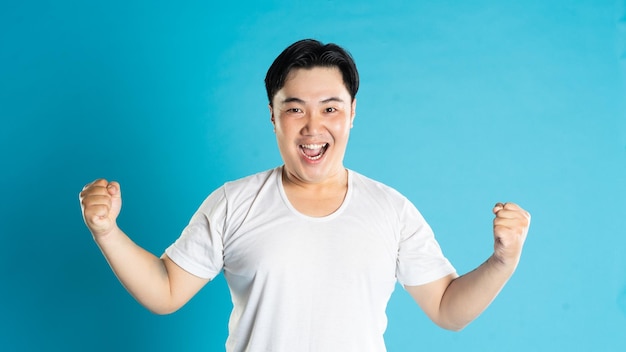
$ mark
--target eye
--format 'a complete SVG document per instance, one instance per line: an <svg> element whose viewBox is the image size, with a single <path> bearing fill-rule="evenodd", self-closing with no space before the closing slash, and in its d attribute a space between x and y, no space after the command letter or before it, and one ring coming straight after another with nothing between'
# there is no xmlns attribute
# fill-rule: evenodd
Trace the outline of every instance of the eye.
<svg viewBox="0 0 626 352"><path fill-rule="evenodd" d="M302 113L302 109L295 107L294 108L290 108L285 111L288 113Z"/></svg>
<svg viewBox="0 0 626 352"><path fill-rule="evenodd" d="M332 113L337 111L337 109L333 107L328 107L323 110L327 113Z"/></svg>

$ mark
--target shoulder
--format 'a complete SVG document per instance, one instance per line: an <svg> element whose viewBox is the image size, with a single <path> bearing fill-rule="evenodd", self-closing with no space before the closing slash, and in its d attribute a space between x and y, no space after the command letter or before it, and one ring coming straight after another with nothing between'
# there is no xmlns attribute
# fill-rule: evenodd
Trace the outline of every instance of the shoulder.
<svg viewBox="0 0 626 352"><path fill-rule="evenodd" d="M397 203L401 203L409 201L406 197L394 188L376 180L370 178L350 169L350 171L352 178L352 184L356 192L362 193L366 195L374 197L379 200L385 200Z"/></svg>
<svg viewBox="0 0 626 352"><path fill-rule="evenodd" d="M224 197L229 204L246 204L254 200L259 194L265 190L264 194L273 193L270 191L277 191L278 187L276 187L277 182L280 178L281 172L281 166L273 169L267 170L232 181L226 182L221 188Z"/></svg>
<svg viewBox="0 0 626 352"><path fill-rule="evenodd" d="M394 188L379 181L374 180L368 177L353 171L349 171L352 173L352 181L355 196L367 204L378 204L385 210L393 211L401 218L408 216L420 218L422 217L420 212L411 200Z"/></svg>
<svg viewBox="0 0 626 352"><path fill-rule="evenodd" d="M276 184L276 174L280 175L280 168L276 168L251 175L235 180L226 182L220 187L216 189L205 199L196 213L194 217L203 217L208 219L212 219L215 223L233 224L243 220L248 210L254 202L258 200L259 194ZM271 191L263 193L274 197Z"/></svg>
<svg viewBox="0 0 626 352"><path fill-rule="evenodd" d="M357 204L362 205L369 214L381 214L389 219L393 219L404 228L409 229L420 229L427 223L420 212L416 207L409 199L394 188L383 183L372 179L356 172L352 171L353 200Z"/></svg>
<svg viewBox="0 0 626 352"><path fill-rule="evenodd" d="M210 208L220 204L223 206L227 206L227 204L237 204L243 202L248 198L253 198L263 186L269 184L271 180L275 180L276 174L280 175L280 168L275 168L244 177L224 183L222 186L216 189L207 197L203 203L203 208Z"/></svg>
<svg viewBox="0 0 626 352"><path fill-rule="evenodd" d="M281 167L276 168L267 170L238 179L227 182L223 186L223 187L227 193L250 189L251 188L257 188L267 183L270 179L273 180L280 174Z"/></svg>

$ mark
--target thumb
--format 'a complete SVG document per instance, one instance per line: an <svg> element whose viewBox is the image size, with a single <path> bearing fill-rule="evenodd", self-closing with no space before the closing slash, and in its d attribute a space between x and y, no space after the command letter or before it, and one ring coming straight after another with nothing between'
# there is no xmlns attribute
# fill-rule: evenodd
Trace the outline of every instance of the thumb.
<svg viewBox="0 0 626 352"><path fill-rule="evenodd" d="M122 199L121 188L119 183L115 181L111 181L107 186L107 191L111 196L111 214L115 219L119 214L121 209Z"/></svg>
<svg viewBox="0 0 626 352"><path fill-rule="evenodd" d="M109 194L113 197L121 198L121 188L119 183L115 181L111 181L107 186L107 190Z"/></svg>
<svg viewBox="0 0 626 352"><path fill-rule="evenodd" d="M492 210L493 213L496 214L501 210L504 209L505 205L504 203L498 202L498 204L497 202Z"/></svg>

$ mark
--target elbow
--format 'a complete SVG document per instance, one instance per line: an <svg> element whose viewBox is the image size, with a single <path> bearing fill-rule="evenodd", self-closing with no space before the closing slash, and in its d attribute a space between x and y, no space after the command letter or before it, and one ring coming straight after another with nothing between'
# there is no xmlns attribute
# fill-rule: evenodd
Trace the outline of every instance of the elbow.
<svg viewBox="0 0 626 352"><path fill-rule="evenodd" d="M162 309L160 308L156 309L146 308L153 314L162 316L169 315L177 311L177 309Z"/></svg>
<svg viewBox="0 0 626 352"><path fill-rule="evenodd" d="M466 328L471 322L471 321L436 321L435 323L440 327L446 330L454 332L459 332Z"/></svg>
<svg viewBox="0 0 626 352"><path fill-rule="evenodd" d="M439 325L446 330L454 332L459 332L463 330L468 324L461 325L459 324L455 325L449 324L451 325Z"/></svg>
<svg viewBox="0 0 626 352"><path fill-rule="evenodd" d="M176 306L167 304L154 304L150 305L146 304L142 304L147 310L156 315L164 316L165 315L169 315L174 313L180 309L180 306Z"/></svg>

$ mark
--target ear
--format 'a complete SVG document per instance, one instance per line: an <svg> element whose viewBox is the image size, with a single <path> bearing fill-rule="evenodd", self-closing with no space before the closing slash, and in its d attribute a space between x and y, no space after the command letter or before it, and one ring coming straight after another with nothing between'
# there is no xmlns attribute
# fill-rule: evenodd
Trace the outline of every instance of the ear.
<svg viewBox="0 0 626 352"><path fill-rule="evenodd" d="M352 129L353 125L356 113L356 98L354 98L351 105L351 109L350 126Z"/></svg>
<svg viewBox="0 0 626 352"><path fill-rule="evenodd" d="M268 104L268 106L270 114L270 119L273 126L273 131L276 132L276 127L275 118L272 106L271 104Z"/></svg>

